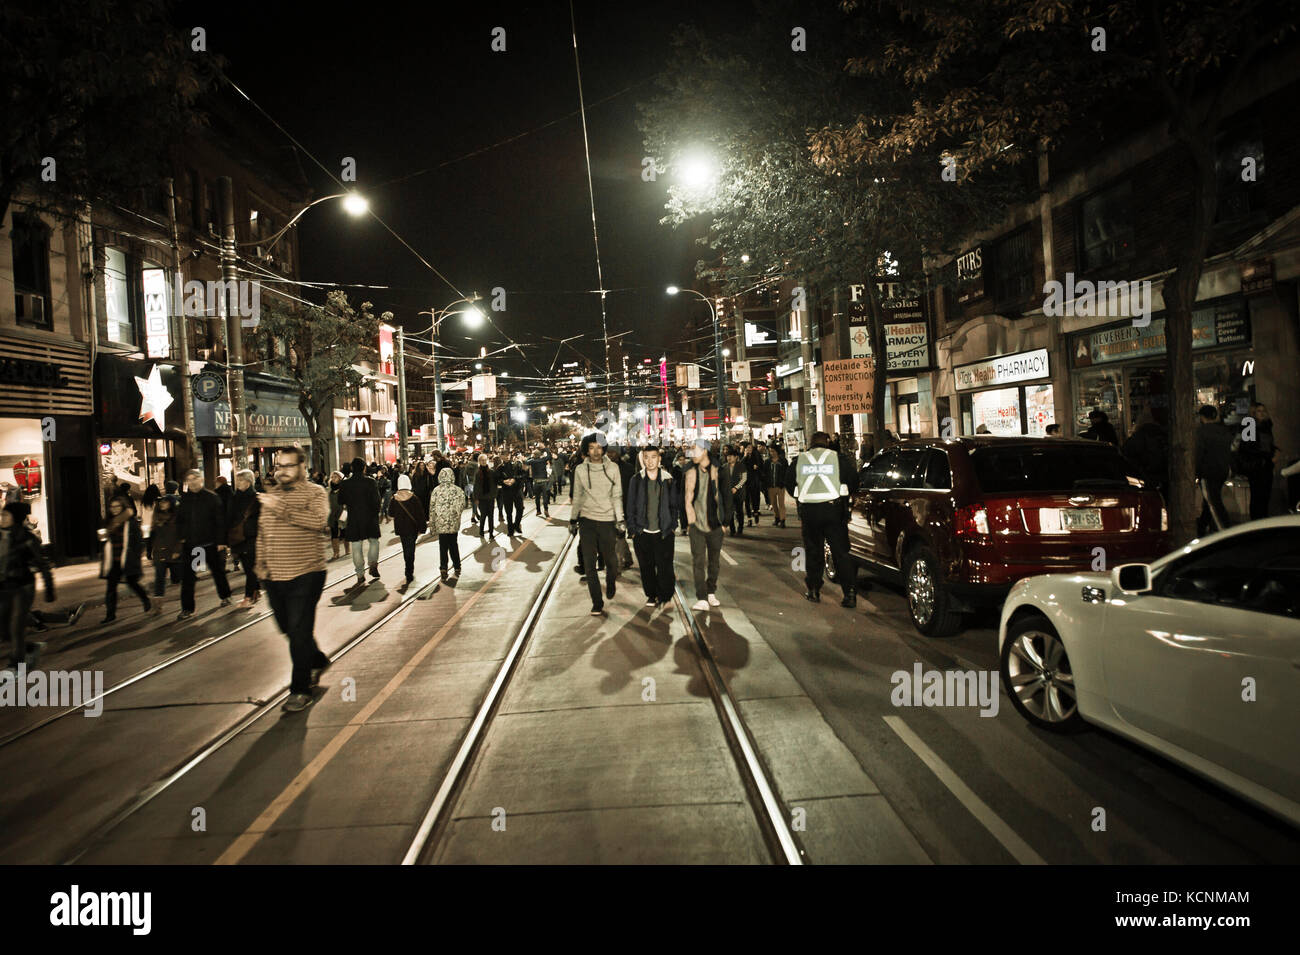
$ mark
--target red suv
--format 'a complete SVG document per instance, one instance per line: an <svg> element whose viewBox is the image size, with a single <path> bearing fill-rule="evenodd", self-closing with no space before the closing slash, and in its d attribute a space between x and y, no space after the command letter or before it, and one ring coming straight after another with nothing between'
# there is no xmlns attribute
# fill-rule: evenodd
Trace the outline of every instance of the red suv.
<svg viewBox="0 0 1300 955"><path fill-rule="evenodd" d="M1168 551L1167 516L1162 499L1112 445L1087 440L974 436L955 439L911 439L879 452L863 467L849 525L850 551L862 566L905 585L912 622L924 635L941 636L957 630L964 612L999 603L1016 580L1035 575L1109 568L1126 562L1148 562Z"/></svg>

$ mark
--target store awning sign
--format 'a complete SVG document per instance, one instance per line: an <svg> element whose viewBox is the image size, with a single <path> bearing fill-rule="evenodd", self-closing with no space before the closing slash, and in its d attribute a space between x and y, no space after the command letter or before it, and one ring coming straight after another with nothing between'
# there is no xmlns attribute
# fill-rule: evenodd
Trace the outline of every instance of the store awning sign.
<svg viewBox="0 0 1300 955"><path fill-rule="evenodd" d="M1022 353L997 357L954 368L955 385L957 390L969 390L1043 378L1049 376L1049 361L1048 352L1046 348Z"/></svg>

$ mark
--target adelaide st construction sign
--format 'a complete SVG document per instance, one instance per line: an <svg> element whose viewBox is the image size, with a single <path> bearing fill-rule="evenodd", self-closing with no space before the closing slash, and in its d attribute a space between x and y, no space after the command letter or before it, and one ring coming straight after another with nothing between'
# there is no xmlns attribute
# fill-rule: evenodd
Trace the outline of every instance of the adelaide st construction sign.
<svg viewBox="0 0 1300 955"><path fill-rule="evenodd" d="M874 361L871 357L826 361L823 365L823 396L826 415L872 413L872 395L874 379Z"/></svg>

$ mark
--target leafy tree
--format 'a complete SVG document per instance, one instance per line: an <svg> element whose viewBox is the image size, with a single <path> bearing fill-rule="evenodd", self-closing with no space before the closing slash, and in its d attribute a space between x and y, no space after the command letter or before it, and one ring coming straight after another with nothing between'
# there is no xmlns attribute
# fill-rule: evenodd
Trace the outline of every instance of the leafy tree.
<svg viewBox="0 0 1300 955"><path fill-rule="evenodd" d="M191 51L189 32L168 19L172 5L168 0L104 0L89 4L75 0L8 0L0 6L0 173L0 218L19 194L55 215L88 200L128 200L140 187L156 190L167 171L167 148L199 121L192 105L223 63L219 56ZM55 159L55 180L46 182L42 176L46 156Z"/></svg>
<svg viewBox="0 0 1300 955"><path fill-rule="evenodd" d="M873 355L877 358L872 418L878 440L884 431L885 354L881 294L875 282L887 262L900 262L904 278L920 283L923 258L943 251L1000 211L1017 192L1014 179L1002 173L945 183L939 157L948 144L939 136L924 149L850 150L830 132L871 130L878 137L907 103L901 83L866 79L844 69L852 51L845 18L834 10L800 11L797 18L776 4L746 36L711 39L687 28L676 36L671 61L659 80L663 93L641 107L641 129L658 168L672 172L708 156L717 169L713 181L702 187L677 180L670 187L664 224L681 225L703 215L711 219L701 243L720 255L699 263L697 272L732 293L766 280L793 279L811 293L810 307L831 288L866 282ZM788 31L775 24L804 23L809 39L808 52L791 51ZM743 269L735 262L741 253L749 254L751 265Z"/></svg>
<svg viewBox="0 0 1300 955"><path fill-rule="evenodd" d="M841 4L854 23L861 51L847 62L850 74L883 83L902 77L909 89L911 106L896 117L884 135L867 119L839 129L829 125L814 136L818 148L844 162L870 162L880 155L926 149L946 139L964 177L1027 157L1032 148L1056 148L1084 126L1120 125L1137 116L1167 128L1190 172L1183 211L1190 228L1180 235L1173 257L1174 274L1165 281L1167 378L1170 397L1170 530L1176 542L1193 538L1199 502L1194 483L1195 388L1192 358L1192 314L1196 292L1213 233L1219 186L1214 148L1221 126L1261 58L1297 30L1295 4L1262 0L1232 0L1210 5L1188 0L1147 0L1131 5L1092 0L1022 2L991 0L954 4L945 0L847 0Z"/></svg>
<svg viewBox="0 0 1300 955"><path fill-rule="evenodd" d="M279 343L284 355L282 362L286 374L297 384L299 408L307 422L313 466L323 468L328 458L328 438L332 424L332 407L350 393L364 387L373 390L374 386L354 366L376 347L380 322L392 322L392 313L386 312L376 319L370 302L361 303L360 312L352 307L342 290L329 291L324 307L313 306L305 310L285 305L273 298L262 303L257 336L269 336ZM323 422L328 429L322 434Z"/></svg>

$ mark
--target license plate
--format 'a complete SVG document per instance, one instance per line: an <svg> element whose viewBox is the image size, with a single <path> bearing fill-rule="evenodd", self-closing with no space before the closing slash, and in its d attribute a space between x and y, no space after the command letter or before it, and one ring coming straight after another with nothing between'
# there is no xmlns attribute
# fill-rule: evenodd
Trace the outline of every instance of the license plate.
<svg viewBox="0 0 1300 955"><path fill-rule="evenodd" d="M1062 526L1064 530L1102 530L1101 512L1100 508L1061 509Z"/></svg>

